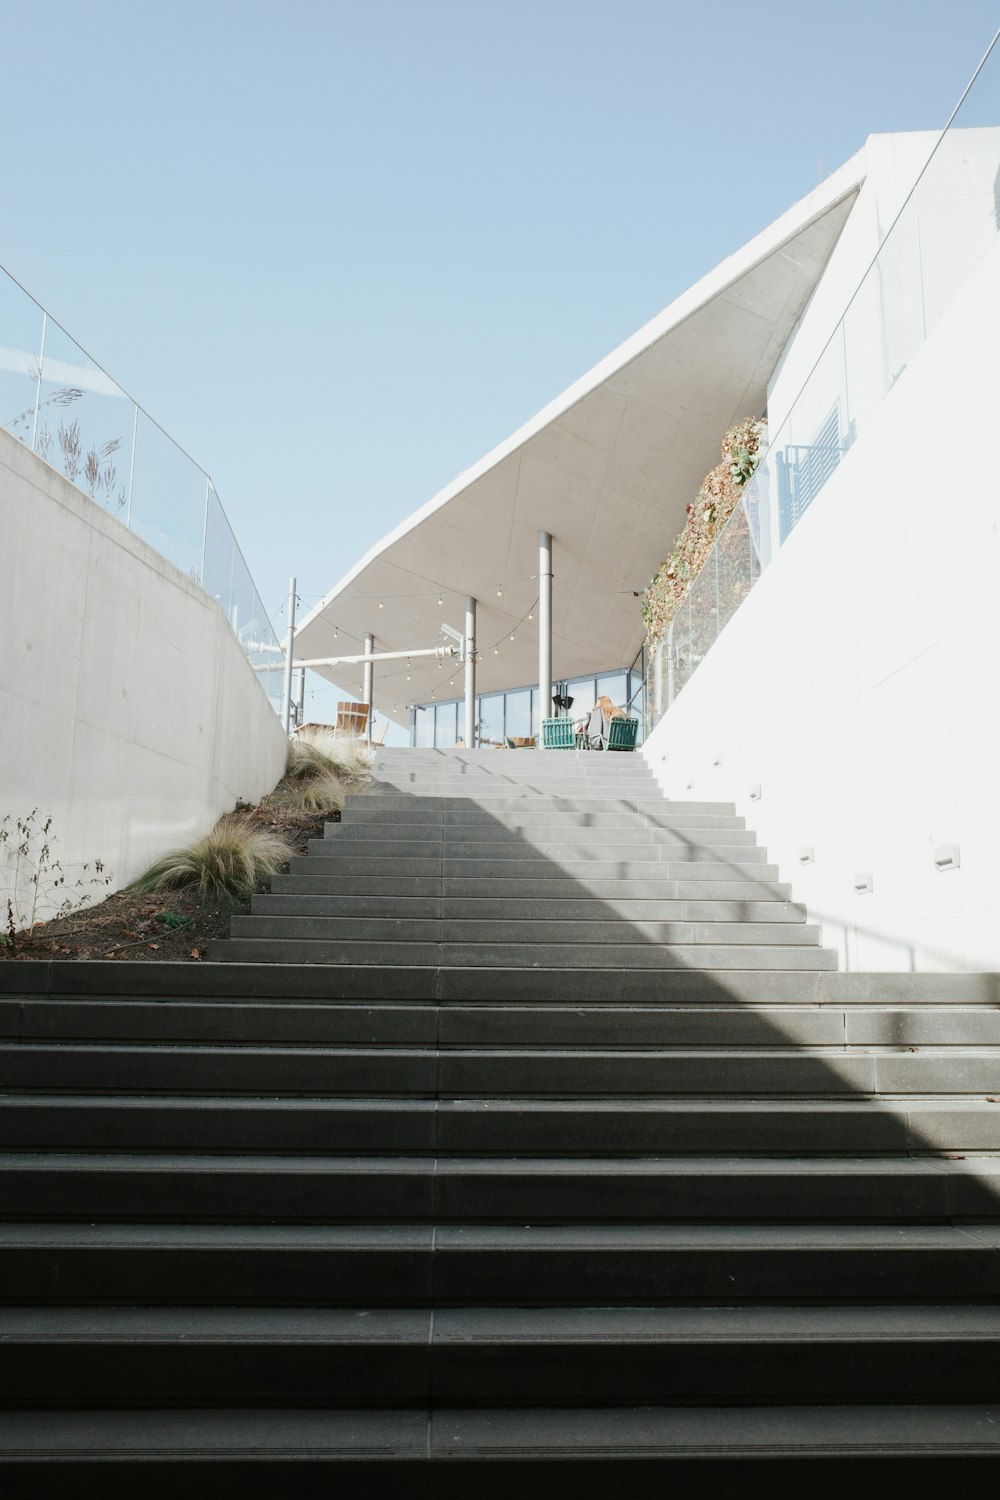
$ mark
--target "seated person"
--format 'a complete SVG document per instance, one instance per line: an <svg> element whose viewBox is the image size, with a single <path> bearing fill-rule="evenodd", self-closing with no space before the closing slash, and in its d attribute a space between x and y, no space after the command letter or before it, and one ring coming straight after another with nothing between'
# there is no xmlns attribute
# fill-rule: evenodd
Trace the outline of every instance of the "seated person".
<svg viewBox="0 0 1000 1500"><path fill-rule="evenodd" d="M620 707L615 706L607 695L600 695L597 700L589 721L586 732L586 742L591 749L606 750L610 724L612 718L625 718L625 711Z"/></svg>

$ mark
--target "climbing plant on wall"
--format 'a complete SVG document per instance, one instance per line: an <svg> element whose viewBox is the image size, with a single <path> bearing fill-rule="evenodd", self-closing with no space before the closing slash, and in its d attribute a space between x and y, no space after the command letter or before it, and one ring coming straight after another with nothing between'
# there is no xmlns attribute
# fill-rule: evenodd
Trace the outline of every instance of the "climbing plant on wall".
<svg viewBox="0 0 1000 1500"><path fill-rule="evenodd" d="M653 648L665 637L666 630L722 530L738 503L745 486L757 467L765 442L766 421L748 417L728 430L721 445L721 461L705 478L693 502L686 506L686 522L669 555L661 565L642 596L641 611L646 630L647 647Z"/></svg>

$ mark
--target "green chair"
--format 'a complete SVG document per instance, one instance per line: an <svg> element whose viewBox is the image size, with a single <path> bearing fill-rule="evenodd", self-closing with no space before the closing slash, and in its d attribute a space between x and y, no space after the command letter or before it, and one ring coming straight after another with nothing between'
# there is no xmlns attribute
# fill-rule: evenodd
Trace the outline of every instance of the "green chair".
<svg viewBox="0 0 1000 1500"><path fill-rule="evenodd" d="M636 747L638 724L638 718L623 718L615 717L610 720L608 732L606 750L611 751L634 751Z"/></svg>
<svg viewBox="0 0 1000 1500"><path fill-rule="evenodd" d="M542 748L547 749L574 749L576 743L573 724L569 718L546 718L542 722Z"/></svg>

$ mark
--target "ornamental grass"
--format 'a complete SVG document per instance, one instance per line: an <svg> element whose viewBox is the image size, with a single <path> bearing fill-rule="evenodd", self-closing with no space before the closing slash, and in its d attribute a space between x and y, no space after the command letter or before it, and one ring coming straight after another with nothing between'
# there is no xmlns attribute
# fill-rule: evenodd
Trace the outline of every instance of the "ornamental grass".
<svg viewBox="0 0 1000 1500"><path fill-rule="evenodd" d="M290 859L292 848L281 836L261 827L245 814L233 812L223 816L208 835L187 846L176 849L162 856L133 883L132 889L143 893L195 886L205 897L224 896L242 900L265 887L269 881Z"/></svg>

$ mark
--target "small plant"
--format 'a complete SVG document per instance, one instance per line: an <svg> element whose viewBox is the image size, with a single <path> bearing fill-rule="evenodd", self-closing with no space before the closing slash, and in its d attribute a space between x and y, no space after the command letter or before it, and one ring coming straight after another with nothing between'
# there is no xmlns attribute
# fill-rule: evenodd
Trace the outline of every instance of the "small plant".
<svg viewBox="0 0 1000 1500"><path fill-rule="evenodd" d="M170 911L163 911L156 914L155 920L161 923L169 930L176 930L193 925L193 917Z"/></svg>
<svg viewBox="0 0 1000 1500"><path fill-rule="evenodd" d="M79 866L80 874L72 885L67 886L67 876L53 849L58 839L52 831L52 815L44 816L36 806L24 817L5 816L0 822L0 856L5 856L6 872L0 871L7 893L4 897L6 932L5 946L15 947L18 932L32 929L42 915L59 916L89 904L93 896L88 886L107 887L113 882L102 861L87 862Z"/></svg>
<svg viewBox="0 0 1000 1500"><path fill-rule="evenodd" d="M176 889L193 885L204 895L245 899L264 886L288 861L292 853L291 846L278 835L257 826L245 814L231 813L223 816L208 835L188 846L170 852L155 862L132 886L140 892Z"/></svg>
<svg viewBox="0 0 1000 1500"><path fill-rule="evenodd" d="M339 735L329 730L310 730L297 737L289 749L287 777L299 781L310 780L323 773L334 773L349 785L363 785L371 779L372 757L367 741L359 737Z"/></svg>
<svg viewBox="0 0 1000 1500"><path fill-rule="evenodd" d="M343 811L347 794L340 778L328 770L307 779L286 779L272 792L267 800L271 805L284 809L312 814L318 814Z"/></svg>

